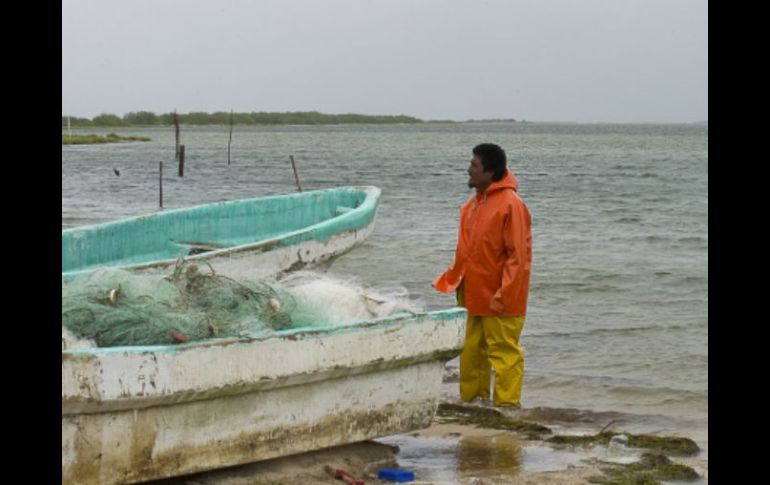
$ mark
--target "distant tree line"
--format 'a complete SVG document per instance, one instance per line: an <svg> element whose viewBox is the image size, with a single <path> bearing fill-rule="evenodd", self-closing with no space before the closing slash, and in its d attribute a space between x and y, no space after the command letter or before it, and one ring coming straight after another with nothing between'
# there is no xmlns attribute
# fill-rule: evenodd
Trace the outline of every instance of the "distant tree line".
<svg viewBox="0 0 770 485"><path fill-rule="evenodd" d="M120 136L114 133L111 133L105 136L95 135L91 134L87 135L77 135L79 134L69 135L62 132L62 145L95 144L114 143L126 141L150 141L151 139L147 137L129 136Z"/></svg>
<svg viewBox="0 0 770 485"><path fill-rule="evenodd" d="M233 113L233 123L241 125L300 124L306 125L321 124L382 124L405 123L423 123L419 118L403 115L392 116L387 115L339 114L325 114L315 111L306 112L267 112ZM71 127L103 126L107 127L173 125L173 113L164 113L159 115L148 111L128 112L122 117L112 114L101 114L93 118L69 117ZM212 113L200 112L178 113L179 123L189 125L229 125L231 113L220 111ZM62 127L67 127L68 118L65 114L62 118Z"/></svg>

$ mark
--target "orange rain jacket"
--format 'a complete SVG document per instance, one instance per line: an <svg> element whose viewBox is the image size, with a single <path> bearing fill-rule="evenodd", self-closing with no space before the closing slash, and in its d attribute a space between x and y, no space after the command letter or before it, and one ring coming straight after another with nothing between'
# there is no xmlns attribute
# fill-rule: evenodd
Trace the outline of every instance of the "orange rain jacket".
<svg viewBox="0 0 770 485"><path fill-rule="evenodd" d="M510 170L500 181L494 182L482 193L473 194L461 208L458 242L454 261L450 268L432 283L439 292L452 293L464 282L464 305L470 314L476 316L525 316L526 312L532 258L531 237L531 213L517 193L518 181Z"/></svg>

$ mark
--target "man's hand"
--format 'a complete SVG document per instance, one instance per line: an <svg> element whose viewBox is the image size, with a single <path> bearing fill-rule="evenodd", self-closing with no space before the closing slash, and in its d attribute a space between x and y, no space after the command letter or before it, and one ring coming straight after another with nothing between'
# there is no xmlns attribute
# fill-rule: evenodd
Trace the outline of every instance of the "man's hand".
<svg viewBox="0 0 770 485"><path fill-rule="evenodd" d="M504 308L501 297L495 296L490 303L490 308L492 311L501 315L504 314Z"/></svg>

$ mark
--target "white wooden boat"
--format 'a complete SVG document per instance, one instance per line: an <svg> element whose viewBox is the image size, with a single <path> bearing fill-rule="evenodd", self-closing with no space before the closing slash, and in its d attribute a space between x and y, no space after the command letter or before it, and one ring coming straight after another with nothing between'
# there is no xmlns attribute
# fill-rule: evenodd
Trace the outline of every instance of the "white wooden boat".
<svg viewBox="0 0 770 485"><path fill-rule="evenodd" d="M103 484L137 482L241 464L420 429L429 426L438 405L444 364L459 353L464 341L466 310L456 308L434 312L395 315L381 319L280 331L271 336L251 336L168 346L75 349L62 351L62 477L65 484Z"/></svg>

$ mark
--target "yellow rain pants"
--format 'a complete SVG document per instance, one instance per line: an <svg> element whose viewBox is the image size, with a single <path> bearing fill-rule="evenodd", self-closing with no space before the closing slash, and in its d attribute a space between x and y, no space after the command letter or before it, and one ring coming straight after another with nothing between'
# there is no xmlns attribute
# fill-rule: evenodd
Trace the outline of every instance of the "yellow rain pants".
<svg viewBox="0 0 770 485"><path fill-rule="evenodd" d="M524 364L524 348L518 344L526 317L473 316L469 314L467 319L465 345L459 359L460 373L459 380L460 394L463 401L469 402L478 397L490 399L491 368L495 368L495 380L493 405L498 406L512 405L516 407L520 405ZM457 291L458 306L463 306L463 285Z"/></svg>

